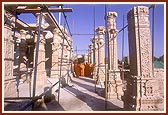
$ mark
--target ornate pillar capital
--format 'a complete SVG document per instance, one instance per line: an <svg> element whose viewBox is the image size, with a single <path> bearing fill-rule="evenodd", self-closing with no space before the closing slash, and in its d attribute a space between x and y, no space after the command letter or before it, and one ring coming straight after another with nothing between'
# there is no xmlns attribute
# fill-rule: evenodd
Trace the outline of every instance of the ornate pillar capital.
<svg viewBox="0 0 168 115"><path fill-rule="evenodd" d="M46 15L43 13L42 12L42 17L41 28L44 29L45 25L45 19ZM40 13L36 13L35 16L36 14L36 25L38 28L39 24Z"/></svg>
<svg viewBox="0 0 168 115"><path fill-rule="evenodd" d="M98 35L104 35L105 33L105 27L104 26L100 26L95 29L95 30Z"/></svg>

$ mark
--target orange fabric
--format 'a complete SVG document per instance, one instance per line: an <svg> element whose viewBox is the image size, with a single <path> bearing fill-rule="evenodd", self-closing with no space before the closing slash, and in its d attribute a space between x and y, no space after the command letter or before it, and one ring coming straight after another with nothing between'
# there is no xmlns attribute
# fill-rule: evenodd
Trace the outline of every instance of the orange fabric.
<svg viewBox="0 0 168 115"><path fill-rule="evenodd" d="M86 64L85 67L85 75L86 77L90 76L90 68L89 64Z"/></svg>
<svg viewBox="0 0 168 115"><path fill-rule="evenodd" d="M80 75L80 69L78 65L79 64L74 64L74 70L76 74L76 77L79 77Z"/></svg>
<svg viewBox="0 0 168 115"><path fill-rule="evenodd" d="M85 67L84 63L81 63L80 66L80 75L83 76L84 76L85 71Z"/></svg>
<svg viewBox="0 0 168 115"><path fill-rule="evenodd" d="M76 74L76 77L82 76L91 77L92 76L93 68L93 64L87 64L81 63L79 64L74 64L74 70Z"/></svg>
<svg viewBox="0 0 168 115"><path fill-rule="evenodd" d="M89 77L92 77L92 73L94 68L93 64L89 64Z"/></svg>

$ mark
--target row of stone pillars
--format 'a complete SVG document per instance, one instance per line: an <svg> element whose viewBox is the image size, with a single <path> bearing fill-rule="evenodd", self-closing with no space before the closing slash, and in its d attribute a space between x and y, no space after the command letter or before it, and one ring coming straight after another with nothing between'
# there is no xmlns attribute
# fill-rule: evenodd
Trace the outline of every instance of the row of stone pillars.
<svg viewBox="0 0 168 115"><path fill-rule="evenodd" d="M35 47L37 39L37 35L35 31L31 30L32 34L31 36L28 30L23 30L21 27L19 31L13 31L15 27L15 16L6 11L5 10L4 17L5 15L4 34L4 60L5 66L4 70L5 80L5 97L16 96L20 96L15 92L19 92L18 90L18 86L21 79L26 79L28 73L30 78L35 78L33 77L34 67L35 63L34 62L35 58L37 58L35 54L36 52L36 47ZM42 16L41 27L40 38L38 55L37 70L37 75L36 95L38 95L42 93L47 84L47 80L46 61L48 60L46 57L46 53L50 52L52 49L51 53L52 53L50 58L51 62L51 68L49 68L50 74L51 75L47 77L54 78L58 80L59 80L60 68L60 64L62 49L62 47L64 47L63 56L63 61L62 68L63 73L62 76L67 77L67 72L71 71L70 70L70 64L69 60L71 56L71 52L72 40L68 35L68 34L67 30L63 28L65 27L60 27L67 40L66 39L64 44L62 44L64 36L62 34L57 27L52 30L53 37L49 38L53 40L51 44L46 43L46 31L43 31L45 27L45 19L46 17L44 13ZM37 21L36 19L36 24L37 28L39 25L39 21L40 15L38 12L36 15ZM47 49L46 48L47 45L51 45L51 49ZM67 79L64 83L65 84L67 83Z"/></svg>
<svg viewBox="0 0 168 115"><path fill-rule="evenodd" d="M116 97L121 98L122 92L122 81L120 77L120 71L118 68L117 48L117 36L116 21L117 13L115 12L108 12L106 16L107 16L107 28L109 40L109 56L108 60L107 59L106 60L107 56L105 56L105 47L104 36L106 31L105 27L101 26L100 26L95 29L96 33L96 37L91 39L92 43L92 44L89 45L89 63L91 63L95 62L95 64L93 74L93 78L97 81L96 83L101 85L101 87L105 88L105 65L109 72L108 87L108 91L107 98L114 98ZM107 64L109 65L105 64L105 61L106 61L110 62ZM94 57L93 55L95 55L95 59ZM95 49L94 47L95 45Z"/></svg>
<svg viewBox="0 0 168 115"><path fill-rule="evenodd" d="M163 102L163 97L160 96L158 86L159 85L153 73L151 52L150 37L149 21L148 19L149 11L148 7L142 6L138 6L130 10L127 16L128 24L129 49L130 65L130 75L127 76L127 82L126 89L124 92L124 96L122 93L122 87L120 75L118 74L117 53L117 32L115 19L118 15L114 12L107 13L107 29L109 40L110 40L109 45L109 66L108 70L109 74L107 95L107 98L116 98L118 95L123 97L124 107L125 110L148 111L152 111L163 110L164 107ZM4 56L3 54L4 66L4 87L5 97L12 96L16 96L17 87L16 86L16 78L13 73L13 69L17 68L18 73L22 70L24 71L26 66L25 63L26 59L25 54L27 44L26 31L22 30L20 31L20 35L17 39L21 42L15 43L13 39L13 30L12 30L15 26L15 17L9 13L5 11L4 17L4 44L3 48ZM90 44L89 55L89 62L91 63L95 62L94 78L103 86L105 79L105 60L104 49L104 43L103 36L105 33L105 28L101 26L96 28L97 36L91 40L94 44ZM62 34L58 30L58 28L53 30L52 57L51 77L56 77L60 75L56 72L59 70L60 47L65 47L65 55L62 57L65 59L63 66L66 68L68 61L67 61L70 55L71 49L67 43L62 44ZM39 47L39 55L37 77L38 87L44 89L47 76L46 77L45 62L45 52L48 52L45 49L45 33L41 32L40 42ZM72 43L71 39L67 35L66 31L65 34L70 43ZM43 14L42 29L44 26L44 21L45 17ZM39 14L37 14L37 27L38 23ZM96 58L93 58L93 51ZM17 65L13 68L14 63ZM34 47L30 49L34 51ZM41 94L40 90L37 94ZM38 37L35 34L34 38ZM17 45L15 50L14 45ZM95 45L95 48L92 47ZM34 39L33 42L34 45Z"/></svg>
<svg viewBox="0 0 168 115"><path fill-rule="evenodd" d="M107 31L107 36L109 40L108 67L107 73L108 71L107 88L107 93L105 94L108 99L112 98L116 98L118 97L123 99L124 105L125 110L148 111L152 111L163 110L164 107L163 102L163 97L160 96L159 92L158 79L155 78L153 73L151 48L150 39L149 13L149 8L144 6L135 7L129 11L127 16L128 24L129 51L130 67L130 73L126 78L127 83L125 92L123 89L123 85L119 69L118 69L117 46L117 35L116 22L117 12L108 12L106 16L107 16L107 29L105 32L105 28L101 26L96 29L97 34L95 38L92 39L92 44L89 45L89 62L91 63L95 62L95 70L93 74L93 78L98 81L97 84L99 83L103 85L105 81L105 75L100 72L101 67L100 66L102 63L104 66L105 55L101 53L105 51L104 46L103 36ZM106 68L103 68L104 73ZM94 57L95 54L95 59Z"/></svg>

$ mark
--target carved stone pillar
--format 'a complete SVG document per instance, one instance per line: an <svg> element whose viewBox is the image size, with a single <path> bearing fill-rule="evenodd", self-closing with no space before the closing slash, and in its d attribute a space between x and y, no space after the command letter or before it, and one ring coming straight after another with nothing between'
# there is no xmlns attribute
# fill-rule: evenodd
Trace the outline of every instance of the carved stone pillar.
<svg viewBox="0 0 168 115"><path fill-rule="evenodd" d="M98 66L98 47L97 42L98 44L98 39L96 35L95 38L92 38L93 48L93 62L94 66L93 75L93 79L97 80L95 79L97 79L98 72L97 74L98 70L97 72ZM95 55L95 56L94 57L94 55ZM95 63L94 64L94 62L95 62Z"/></svg>
<svg viewBox="0 0 168 115"><path fill-rule="evenodd" d="M118 59L117 55L118 57L117 52L117 39L116 35L117 33L116 24L116 20L115 22L117 15L117 13L115 12L108 12L107 15L107 27L108 31L109 35L108 33L109 39L109 48L110 56L109 54L110 58L110 69L113 70L118 70Z"/></svg>
<svg viewBox="0 0 168 115"><path fill-rule="evenodd" d="M69 43L68 48L67 46L68 55L67 60L68 66L68 70L67 68L69 77L68 80L68 85L69 83L70 77L72 77L73 76L72 71L72 60L71 62L72 56L72 38L68 36L67 39Z"/></svg>
<svg viewBox="0 0 168 115"><path fill-rule="evenodd" d="M105 33L105 28L102 26L98 26L100 27L96 28L96 32L98 37L98 43L97 43L99 47L98 51L99 53L98 52L99 56L98 54L99 60L98 59L99 63L100 64L104 64L105 52L105 48L104 50L105 43L104 45L105 41L104 43L104 37L103 36Z"/></svg>
<svg viewBox="0 0 168 115"><path fill-rule="evenodd" d="M72 39L69 37L67 37L67 39L69 43L67 50L68 50L68 57L66 58L70 59L72 54L72 50L71 52L72 46ZM68 62L69 64L69 59Z"/></svg>
<svg viewBox="0 0 168 115"><path fill-rule="evenodd" d="M91 58L91 51L89 47L88 50L88 63L92 63L90 62Z"/></svg>
<svg viewBox="0 0 168 115"><path fill-rule="evenodd" d="M130 71L131 75L128 78L127 83L126 90L124 94L124 108L125 110L146 111L158 111L163 110L163 106L164 106L163 102L163 98L160 97L158 92L159 92L158 86L156 81L152 72L152 60L150 35L149 16L149 8L145 6L138 6L133 8L129 11L127 15L128 25L129 48L130 66Z"/></svg>
<svg viewBox="0 0 168 115"><path fill-rule="evenodd" d="M64 34L64 36L63 36L61 32L60 34L61 38L60 43L61 47L59 53L60 51L59 56L59 73L61 73L61 82L62 86L64 86L68 84L68 76L69 78L68 74L69 70L70 72L69 68L69 64L68 66L69 58L68 60L69 56L69 48L70 50L69 46L70 47L68 43L69 42L68 38L69 39L67 30L62 26L61 27ZM62 52L62 47L63 49L63 55ZM64 45L63 42L63 38L64 40ZM62 63L61 65L61 61L62 59ZM63 37L65 36L65 38Z"/></svg>
<svg viewBox="0 0 168 115"><path fill-rule="evenodd" d="M90 58L90 63L93 64L93 44L90 44L89 46Z"/></svg>
<svg viewBox="0 0 168 115"><path fill-rule="evenodd" d="M98 57L97 55L98 59L98 67L97 80L97 84L99 84L103 87L104 87L105 77L105 65L104 61L105 57L105 46L104 42L105 44L104 40L105 28L102 26L100 26L96 28L97 38L98 36L97 40L98 50Z"/></svg>
<svg viewBox="0 0 168 115"><path fill-rule="evenodd" d="M59 71L58 65L58 61L59 53L61 53L57 51L62 47L60 47L59 38L60 38L59 35L59 31L56 27L53 31L53 35L52 50L52 64L51 73L51 77L55 77L59 78L59 73L58 69Z"/></svg>
<svg viewBox="0 0 168 115"><path fill-rule="evenodd" d="M19 47L20 51L19 61L20 63L20 71L21 77L25 76L26 74L25 73L27 69L26 67L27 59L26 54L27 46L26 39L27 31L23 30L20 30L20 37L19 35L20 43Z"/></svg>
<svg viewBox="0 0 168 115"><path fill-rule="evenodd" d="M95 56L95 66L99 67L98 66L99 62L98 57L98 46L97 42L98 44L98 39L96 37L95 42L95 50L94 48Z"/></svg>
<svg viewBox="0 0 168 115"><path fill-rule="evenodd" d="M12 28L15 26L15 17L8 12L6 11L4 11L4 34L3 43L4 43L2 47L4 49L2 50L4 54L2 58L3 60L4 66L1 68L4 68L4 72L3 73L5 82L4 80L4 97L9 97L13 96L12 97L17 95L16 80L13 75L14 52L14 41L12 36L13 34Z"/></svg>
<svg viewBox="0 0 168 115"><path fill-rule="evenodd" d="M121 98L121 97L123 94L122 87L123 89L122 81L120 77L120 70L118 68L118 63L117 46L117 39L116 35L117 37L116 21L115 22L117 15L117 13L115 12L108 12L106 16L107 16L107 28L109 40L109 61L110 67L108 71L109 71L109 80L107 90L108 88L107 94L107 98Z"/></svg>
<svg viewBox="0 0 168 115"><path fill-rule="evenodd" d="M16 37L15 35L16 44L15 42L14 51L14 66L13 75L19 78L20 74L20 60L19 62L20 58L20 48L19 47L20 41L19 37Z"/></svg>

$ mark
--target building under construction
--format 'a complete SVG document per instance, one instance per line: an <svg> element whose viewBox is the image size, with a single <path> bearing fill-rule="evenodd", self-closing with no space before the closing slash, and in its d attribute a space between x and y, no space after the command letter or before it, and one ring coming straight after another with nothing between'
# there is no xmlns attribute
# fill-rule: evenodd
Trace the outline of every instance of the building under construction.
<svg viewBox="0 0 168 115"><path fill-rule="evenodd" d="M153 52L150 36L149 13L150 8L154 9L155 5L150 6L152 7L140 6L134 7L128 12L127 17L128 24L124 26L121 30L117 30L116 25L117 12L106 12L105 17L106 26L99 26L94 28L95 32L90 44L88 46L88 52L82 58L78 58L73 51L72 42L72 36L70 32L68 22L65 13L68 12L73 12L73 8L64 8L62 4L3 4L3 38L2 61L3 65L2 76L2 90L3 94L2 99L2 105L4 112L13 111L36 111L40 110L57 111L165 111L164 105L165 95L164 86L165 82L164 73L164 69L153 67ZM129 46L129 69L124 69L124 61L119 68L117 53L117 34L128 28ZM28 24L19 19L18 16L23 13L30 13L34 15L36 19L36 24ZM60 25L52 13L62 13L67 26ZM47 35L51 32L51 36Z"/></svg>

